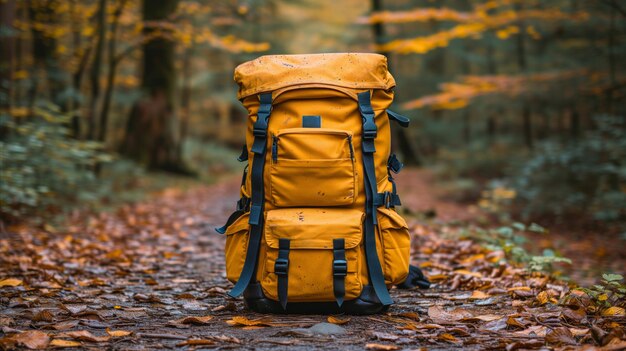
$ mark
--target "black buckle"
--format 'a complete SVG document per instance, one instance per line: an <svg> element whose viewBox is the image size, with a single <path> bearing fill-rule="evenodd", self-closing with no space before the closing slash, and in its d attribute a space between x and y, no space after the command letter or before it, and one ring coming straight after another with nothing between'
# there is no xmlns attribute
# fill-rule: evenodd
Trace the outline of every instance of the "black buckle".
<svg viewBox="0 0 626 351"><path fill-rule="evenodd" d="M267 130L266 129L267 125L265 124L263 127L257 128L255 122L255 126L253 130L253 134L255 137L259 137L266 138L267 134Z"/></svg>
<svg viewBox="0 0 626 351"><path fill-rule="evenodd" d="M346 276L347 274L347 261L345 260L334 260L333 263L333 275L336 276Z"/></svg>
<svg viewBox="0 0 626 351"><path fill-rule="evenodd" d="M251 200L250 198L244 196L237 201L237 210L239 210L246 211L249 207Z"/></svg>
<svg viewBox="0 0 626 351"><path fill-rule="evenodd" d="M281 258L277 258L275 262L275 267L274 267L276 276L277 275L287 275L288 271L288 267L289 263L288 259Z"/></svg>
<svg viewBox="0 0 626 351"><path fill-rule="evenodd" d="M383 194L383 204L386 206L384 207L388 209L391 207L392 203L392 193L388 191L385 191Z"/></svg>
<svg viewBox="0 0 626 351"><path fill-rule="evenodd" d="M377 136L377 130L375 129L373 130L364 130L363 133L363 138L366 139L370 140L371 139L375 139Z"/></svg>

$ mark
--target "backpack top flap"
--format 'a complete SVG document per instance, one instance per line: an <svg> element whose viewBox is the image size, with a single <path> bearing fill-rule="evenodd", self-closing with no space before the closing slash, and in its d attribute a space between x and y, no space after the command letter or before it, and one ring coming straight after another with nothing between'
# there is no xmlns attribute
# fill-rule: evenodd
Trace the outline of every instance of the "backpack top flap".
<svg viewBox="0 0 626 351"><path fill-rule="evenodd" d="M234 78L239 86L238 98L243 99L249 96L263 92L268 92L289 87L303 87L321 85L330 85L352 89L382 89L387 90L395 87L395 81L387 69L387 60L385 56L377 54L361 53L334 53L330 54L284 55L274 55L262 56L254 60L241 64L236 68Z"/></svg>

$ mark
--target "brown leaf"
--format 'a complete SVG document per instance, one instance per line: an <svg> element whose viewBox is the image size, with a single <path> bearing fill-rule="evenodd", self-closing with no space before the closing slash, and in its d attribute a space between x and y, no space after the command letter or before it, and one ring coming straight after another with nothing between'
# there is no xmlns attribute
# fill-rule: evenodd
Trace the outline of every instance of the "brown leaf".
<svg viewBox="0 0 626 351"><path fill-rule="evenodd" d="M168 323L173 324L187 324L200 325L204 325L209 324L209 322L214 318L211 316L189 316L176 320L171 321Z"/></svg>
<svg viewBox="0 0 626 351"><path fill-rule="evenodd" d="M23 282L23 280L14 278L5 278L7 279L0 280L0 287L15 287L21 285Z"/></svg>
<svg viewBox="0 0 626 351"><path fill-rule="evenodd" d="M365 348L371 350L380 350L389 351L398 350L401 348L400 347L393 345L388 345L373 343L369 343L365 345Z"/></svg>
<svg viewBox="0 0 626 351"><path fill-rule="evenodd" d="M77 340L91 342L105 342L109 340L111 338L108 336L97 336L86 330L81 330L79 331L73 331L64 333L64 335L73 338Z"/></svg>
<svg viewBox="0 0 626 351"><path fill-rule="evenodd" d="M576 340L569 329L565 327L558 327L546 333L545 339L547 343L559 345L573 345L577 344Z"/></svg>
<svg viewBox="0 0 626 351"><path fill-rule="evenodd" d="M59 348L68 347L79 347L83 345L80 342L68 340L60 339L53 339L50 343L49 345L52 346Z"/></svg>
<svg viewBox="0 0 626 351"><path fill-rule="evenodd" d="M460 320L464 318L469 318L473 315L469 312L460 308L455 309L450 311L445 310L440 306L435 305L428 308L428 315L435 323L440 324L447 324L455 322Z"/></svg>
<svg viewBox="0 0 626 351"><path fill-rule="evenodd" d="M232 302L229 302L225 305L221 305L216 307L211 310L212 312L227 311L236 311L237 308L235 303L231 301Z"/></svg>
<svg viewBox="0 0 626 351"><path fill-rule="evenodd" d="M492 314L488 314L484 315L474 316L470 317L461 319L461 321L467 322L480 321L488 322L496 320L503 318L503 316Z"/></svg>
<svg viewBox="0 0 626 351"><path fill-rule="evenodd" d="M329 316L327 319L328 322L333 324L342 325L346 324L352 319L348 317L344 318L340 318L335 316Z"/></svg>
<svg viewBox="0 0 626 351"><path fill-rule="evenodd" d="M383 341L395 341L399 339L399 336L392 334L383 332L371 331L370 333L375 339Z"/></svg>
<svg viewBox="0 0 626 351"><path fill-rule="evenodd" d="M562 311L561 316L562 317L567 320L572 322L579 323L583 322L584 319L586 319L586 312L584 308L580 307L579 307L575 309L568 308L564 308Z"/></svg>
<svg viewBox="0 0 626 351"><path fill-rule="evenodd" d="M46 333L39 331L26 331L21 333L14 336L13 337L17 344L25 347L29 349L45 349L50 342L50 337Z"/></svg>
<svg viewBox="0 0 626 351"><path fill-rule="evenodd" d="M408 318L416 321L420 321L420 318L418 313L414 312L404 312L399 314L398 315L398 316Z"/></svg>
<svg viewBox="0 0 626 351"><path fill-rule="evenodd" d="M32 320L35 321L52 322L54 319L54 315L48 310L42 310L33 316Z"/></svg>
<svg viewBox="0 0 626 351"><path fill-rule="evenodd" d="M65 321L57 323L52 326L53 329L61 331L71 329L78 325L80 321L76 320L67 320L69 321Z"/></svg>

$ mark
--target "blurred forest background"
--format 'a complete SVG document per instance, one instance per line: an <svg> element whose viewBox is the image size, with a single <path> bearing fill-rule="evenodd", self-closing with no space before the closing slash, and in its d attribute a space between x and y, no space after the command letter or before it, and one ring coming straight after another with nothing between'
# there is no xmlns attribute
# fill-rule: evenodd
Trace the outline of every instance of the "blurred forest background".
<svg viewBox="0 0 626 351"><path fill-rule="evenodd" d="M76 208L101 208L171 184L194 184L237 172L242 168L234 159L240 150L246 113L236 99L236 86L231 78L235 65L265 54L340 52L379 52L386 55L397 83L395 108L413 120L410 130L396 132L396 149L406 164L429 168L454 201L473 203L503 220L510 218L550 225L599 228L612 238L626 239L626 2L619 0L483 0L371 0L161 0L0 0L0 211L6 223L26 218L42 218Z"/></svg>

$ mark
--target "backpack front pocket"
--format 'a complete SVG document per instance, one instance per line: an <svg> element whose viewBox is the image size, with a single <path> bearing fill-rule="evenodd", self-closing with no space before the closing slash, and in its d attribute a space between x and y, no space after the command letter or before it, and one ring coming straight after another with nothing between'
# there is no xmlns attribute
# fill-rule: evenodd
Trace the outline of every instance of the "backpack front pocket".
<svg viewBox="0 0 626 351"><path fill-rule="evenodd" d="M378 208L378 230L379 238L382 248L383 259L382 266L384 273L385 282L388 284L399 284L405 281L409 272L411 237L406 222L395 210L384 208Z"/></svg>
<svg viewBox="0 0 626 351"><path fill-rule="evenodd" d="M267 255L263 277L261 284L265 295L272 300L280 300L281 283L289 302L340 301L354 299L360 295L362 288L360 276L360 246L362 235L363 211L348 209L299 208L297 209L281 209L268 211L265 222L265 239L267 246ZM342 291L343 296L337 296L337 291Z"/></svg>
<svg viewBox="0 0 626 351"><path fill-rule="evenodd" d="M225 252L225 261L227 277L228 280L234 283L238 280L244 265L248 245L249 235L249 226L248 222L249 218L249 213L245 213L228 227L225 233L226 237Z"/></svg>
<svg viewBox="0 0 626 351"><path fill-rule="evenodd" d="M292 128L280 130L272 136L270 181L272 203L278 207L313 206L319 207L328 206L342 206L354 204L356 187L354 152L351 133L347 131L316 128Z"/></svg>

